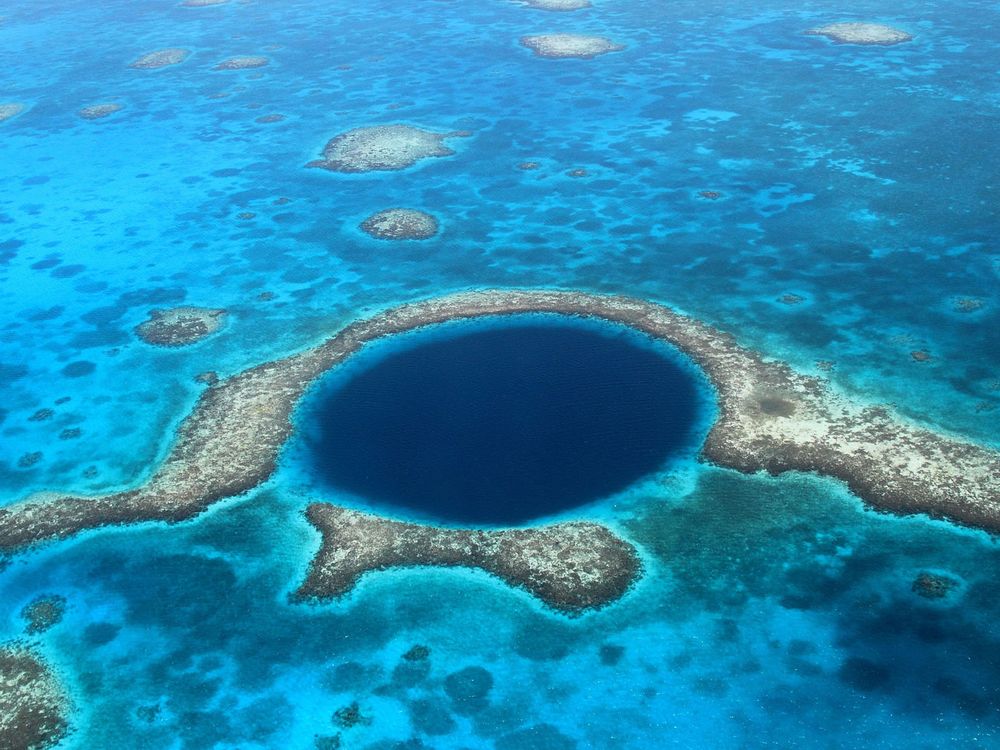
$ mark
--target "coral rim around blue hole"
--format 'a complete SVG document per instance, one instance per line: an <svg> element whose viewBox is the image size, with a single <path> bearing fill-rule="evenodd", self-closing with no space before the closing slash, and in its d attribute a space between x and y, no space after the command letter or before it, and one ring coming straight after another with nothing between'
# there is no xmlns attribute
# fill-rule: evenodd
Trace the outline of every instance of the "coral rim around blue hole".
<svg viewBox="0 0 1000 750"><path fill-rule="evenodd" d="M495 526L514 525L561 514L623 490L679 458L694 455L705 434L705 417L711 406L710 388L698 368L679 351L623 326L556 315L526 314L476 321L447 323L393 337L371 345L320 381L300 409L296 420L303 432L306 462L320 488L353 494L378 511L450 524Z"/></svg>

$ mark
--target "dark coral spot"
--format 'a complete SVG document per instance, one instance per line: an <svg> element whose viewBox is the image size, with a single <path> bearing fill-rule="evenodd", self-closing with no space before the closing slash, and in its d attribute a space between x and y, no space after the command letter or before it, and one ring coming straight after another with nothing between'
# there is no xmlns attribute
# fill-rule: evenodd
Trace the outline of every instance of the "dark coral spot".
<svg viewBox="0 0 1000 750"><path fill-rule="evenodd" d="M770 416L775 416L788 417L795 413L795 404L789 400L777 397L763 397L758 400L758 405L761 412Z"/></svg>
<svg viewBox="0 0 1000 750"><path fill-rule="evenodd" d="M870 692L886 689L890 680L891 672L887 667L864 658L852 657L845 660L837 673L841 681L853 688L865 692Z"/></svg>
<svg viewBox="0 0 1000 750"><path fill-rule="evenodd" d="M447 676L445 680L445 691L453 703L456 712L463 714L470 714L478 712L485 708L488 702L488 695L493 685L493 678L490 672L480 666L473 666L462 669Z"/></svg>
<svg viewBox="0 0 1000 750"><path fill-rule="evenodd" d="M70 363L63 368L62 373L68 377L80 377L88 375L95 371L96 367L94 362L80 360Z"/></svg>
<svg viewBox="0 0 1000 750"><path fill-rule="evenodd" d="M577 744L574 740L560 732L554 725L543 723L531 726L506 735L497 740L495 744L496 750L574 750Z"/></svg>

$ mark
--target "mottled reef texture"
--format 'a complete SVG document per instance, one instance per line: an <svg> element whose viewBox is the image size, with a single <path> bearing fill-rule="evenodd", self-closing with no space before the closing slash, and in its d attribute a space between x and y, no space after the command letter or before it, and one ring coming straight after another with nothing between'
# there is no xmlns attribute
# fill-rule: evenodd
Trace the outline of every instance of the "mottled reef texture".
<svg viewBox="0 0 1000 750"><path fill-rule="evenodd" d="M129 67L140 69L155 69L177 64L182 63L190 54L189 50L181 48L168 48L151 52L143 55L131 63Z"/></svg>
<svg viewBox="0 0 1000 750"><path fill-rule="evenodd" d="M25 105L18 103L0 103L0 122L4 121L15 117L24 111Z"/></svg>
<svg viewBox="0 0 1000 750"><path fill-rule="evenodd" d="M25 632L30 635L42 633L60 622L64 615L66 607L66 599L58 595L46 595L37 597L24 607L21 612L21 616L26 622Z"/></svg>
<svg viewBox="0 0 1000 750"><path fill-rule="evenodd" d="M25 646L15 643L0 645L0 747L11 750L40 750L54 746L67 734L69 706L65 692L54 674L39 655Z"/></svg>
<svg viewBox="0 0 1000 750"><path fill-rule="evenodd" d="M525 589L551 607L571 616L612 602L625 593L639 573L640 563L634 548L600 525L589 523L566 523L526 529L487 530L449 529L396 521L318 502L307 507L307 518L323 535L322 547L310 566L309 575L294 597L303 600L325 600L347 594L366 572L402 566L459 566L480 568L515 587Z"/></svg>
<svg viewBox="0 0 1000 750"><path fill-rule="evenodd" d="M469 136L465 131L442 133L427 131L407 125L394 124L356 128L336 136L327 143L323 151L323 158L309 163L306 167L316 167L339 172L356 173L381 170L398 170L407 168L426 158L448 156L455 153L443 143L447 138Z"/></svg>
<svg viewBox="0 0 1000 750"><path fill-rule="evenodd" d="M805 33L827 37L836 42L846 44L871 45L892 45L912 40L912 36L904 31L880 24L861 22L844 22L811 29Z"/></svg>
<svg viewBox="0 0 1000 750"><path fill-rule="evenodd" d="M619 45L604 37L575 34L546 34L544 35L525 36L520 39L522 44L535 52L538 56L546 58L572 58L589 59L602 54L623 50L625 46Z"/></svg>
<svg viewBox="0 0 1000 750"><path fill-rule="evenodd" d="M258 68L268 65L269 59L263 56L240 56L227 59L214 66L214 70L238 70Z"/></svg>
<svg viewBox="0 0 1000 750"><path fill-rule="evenodd" d="M82 118L90 120L100 119L111 115L121 110L124 105L117 103L102 103L85 107L80 110L79 114Z"/></svg>
<svg viewBox="0 0 1000 750"><path fill-rule="evenodd" d="M883 407L856 403L817 378L805 376L739 345L732 336L656 303L627 297L541 290L474 291L399 306L351 323L316 348L255 367L208 388L181 426L170 453L148 481L139 487L103 496L35 495L0 510L0 551L12 553L44 540L67 537L85 529L155 520L174 522L195 516L217 500L247 492L273 473L279 452L291 432L290 414L311 382L373 340L450 320L525 313L549 313L596 318L626 325L679 347L702 368L716 389L720 413L703 446L703 459L744 472L802 470L839 478L872 507L898 513L924 513L1000 533L1000 453L913 425ZM346 558L343 552L322 550L320 568L331 581L346 580L363 560ZM353 522L343 533L358 533L357 514L338 516ZM375 566L384 567L398 548L390 548ZM331 560L347 566L341 575L330 572ZM323 535L330 541L337 531L327 522ZM534 592L536 585L518 578L518 585ZM470 549L464 564L480 564ZM385 531L384 519L375 519L373 528ZM405 564L424 564L425 556Z"/></svg>
<svg viewBox="0 0 1000 750"><path fill-rule="evenodd" d="M361 230L370 236L377 239L398 240L415 240L428 239L438 233L438 220L432 215L415 209L401 208L391 208L376 213L364 220L360 225Z"/></svg>
<svg viewBox="0 0 1000 750"><path fill-rule="evenodd" d="M222 309L215 309L192 307L176 307L165 309L157 309L150 312L150 319L137 326L135 330L140 339L149 344L164 347L177 347L192 344L216 332L221 328L226 311Z"/></svg>

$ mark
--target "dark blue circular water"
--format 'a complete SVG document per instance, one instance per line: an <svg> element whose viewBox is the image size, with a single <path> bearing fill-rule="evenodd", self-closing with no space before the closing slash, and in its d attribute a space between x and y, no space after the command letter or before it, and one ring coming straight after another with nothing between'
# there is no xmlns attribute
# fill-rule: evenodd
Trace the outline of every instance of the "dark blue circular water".
<svg viewBox="0 0 1000 750"><path fill-rule="evenodd" d="M372 501L445 521L467 524L516 524L563 511L621 490L664 465L674 455L691 450L704 398L693 369L664 347L648 345L635 333L618 333L614 328L553 318L544 322L502 321L494 325L422 336L417 345L395 350L340 374L312 400L306 416L309 452L322 481Z"/></svg>

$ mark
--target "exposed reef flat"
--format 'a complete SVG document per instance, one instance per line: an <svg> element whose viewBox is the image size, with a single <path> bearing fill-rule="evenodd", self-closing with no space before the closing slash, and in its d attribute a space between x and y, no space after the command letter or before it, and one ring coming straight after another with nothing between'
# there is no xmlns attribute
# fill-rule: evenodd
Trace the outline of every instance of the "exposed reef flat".
<svg viewBox="0 0 1000 750"><path fill-rule="evenodd" d="M13 118L22 113L25 109L25 105L20 103L0 103L0 122Z"/></svg>
<svg viewBox="0 0 1000 750"><path fill-rule="evenodd" d="M303 600L336 598L350 591L366 572L401 566L458 566L480 568L515 587L523 588L553 608L571 616L607 604L623 596L640 572L640 562L633 547L600 525L591 523L565 523L526 529L485 530L449 529L396 521L323 503L309 505L306 518L322 533L322 547L312 562L307 578L293 597Z"/></svg>
<svg viewBox="0 0 1000 750"><path fill-rule="evenodd" d="M221 328L226 311L222 309L214 309L185 306L165 309L157 309L150 312L150 319L138 325L135 330L140 339L149 344L164 347L177 347L192 344L216 332Z"/></svg>
<svg viewBox="0 0 1000 750"><path fill-rule="evenodd" d="M214 66L214 70L238 70L258 68L268 65L269 59L263 56L237 56L225 60Z"/></svg>
<svg viewBox="0 0 1000 750"><path fill-rule="evenodd" d="M873 508L900 513L924 513L1000 533L1000 453L908 423L887 408L856 403L818 378L806 376L739 345L732 336L657 303L627 297L541 290L489 290L464 293L401 305L349 324L320 345L296 355L257 366L208 388L181 426L169 455L143 486L101 496L35 495L0 510L0 551L15 552L42 540L67 537L85 529L155 520L180 521L196 515L217 500L247 492L273 473L279 452L291 432L290 415L311 381L371 341L450 320L525 313L552 313L596 318L626 325L677 346L701 366L717 391L719 414L702 450L703 459L745 472L802 470L840 478Z"/></svg>
<svg viewBox="0 0 1000 750"><path fill-rule="evenodd" d="M190 54L189 50L181 48L168 48L155 51L142 55L131 63L129 67L140 69L155 69L178 64L183 62Z"/></svg>
<svg viewBox="0 0 1000 750"><path fill-rule="evenodd" d="M531 8L552 11L569 11L583 9L591 6L590 0L515 0L520 4Z"/></svg>
<svg viewBox="0 0 1000 750"><path fill-rule="evenodd" d="M824 36L838 43L864 45L892 45L912 40L912 36L908 33L886 25L862 22L842 22L828 25L808 30L807 34Z"/></svg>
<svg viewBox="0 0 1000 750"><path fill-rule="evenodd" d="M377 212L363 221L360 225L361 230L370 236L377 239L400 240L414 240L427 239L434 236L438 230L438 220L430 214L415 209L401 208L393 208Z"/></svg>
<svg viewBox="0 0 1000 750"><path fill-rule="evenodd" d="M453 155L454 151L443 144L445 139L470 135L464 131L441 133L427 131L407 125L394 124L356 128L336 136L327 143L323 151L323 158L309 163L306 167L316 167L334 171L354 173L382 170L399 170L412 166L422 159Z"/></svg>
<svg viewBox="0 0 1000 750"><path fill-rule="evenodd" d="M575 34L546 34L544 35L525 36L520 39L522 44L535 52L538 56L548 58L570 58L589 59L602 54L623 50L625 46L619 45L604 37Z"/></svg>
<svg viewBox="0 0 1000 750"><path fill-rule="evenodd" d="M124 105L117 103L102 103L85 107L80 110L79 114L82 118L90 120L100 119L111 115L121 110Z"/></svg>
<svg viewBox="0 0 1000 750"><path fill-rule="evenodd" d="M54 746L67 734L69 706L66 696L56 677L40 656L30 649L17 643L8 643L0 647L0 738L0 747L11 750L40 750Z"/></svg>

